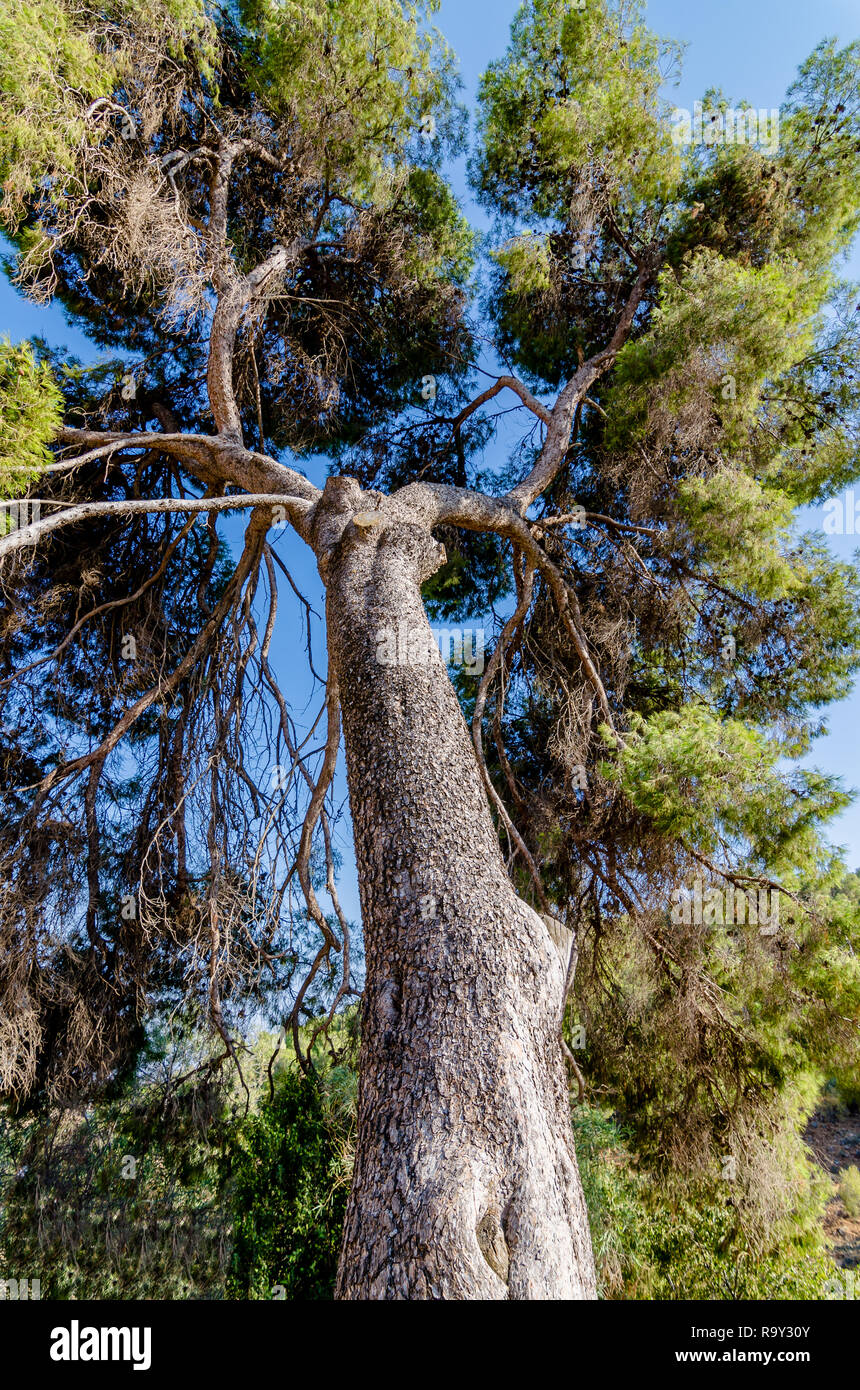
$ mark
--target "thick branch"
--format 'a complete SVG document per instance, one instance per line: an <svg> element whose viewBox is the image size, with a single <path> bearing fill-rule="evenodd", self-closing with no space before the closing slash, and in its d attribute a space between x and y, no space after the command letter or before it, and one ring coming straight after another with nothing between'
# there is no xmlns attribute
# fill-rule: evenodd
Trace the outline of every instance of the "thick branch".
<svg viewBox="0 0 860 1390"><path fill-rule="evenodd" d="M0 539L0 560L15 551L37 543L47 534L62 527L95 518L153 513L174 512L186 513L237 510L262 506L282 507L290 517L302 518L310 511L312 504L305 500L280 494L262 494L212 498L172 498L82 503L68 507L53 515L13 531ZM53 500L44 505L57 505Z"/></svg>
<svg viewBox="0 0 860 1390"><path fill-rule="evenodd" d="M242 440L241 415L234 391L233 372L237 334L243 316L252 303L263 293L268 282L283 271L301 252L304 244L298 239L288 246L280 246L248 276L240 275L232 262L228 241L228 195L234 157L243 150L244 144L221 140L214 162L210 189L209 256L212 267L212 281L217 300L210 332L207 372L207 388L210 406L219 435L237 442Z"/></svg>
<svg viewBox="0 0 860 1390"><path fill-rule="evenodd" d="M95 458L128 449L159 450L181 461L191 474L207 485L226 484L244 488L249 493L277 492L316 502L322 494L304 475L268 456L248 449L233 440L215 436L180 433L134 432L113 432L62 427L57 436L57 443L85 448L87 454L67 462L71 467L87 458Z"/></svg>

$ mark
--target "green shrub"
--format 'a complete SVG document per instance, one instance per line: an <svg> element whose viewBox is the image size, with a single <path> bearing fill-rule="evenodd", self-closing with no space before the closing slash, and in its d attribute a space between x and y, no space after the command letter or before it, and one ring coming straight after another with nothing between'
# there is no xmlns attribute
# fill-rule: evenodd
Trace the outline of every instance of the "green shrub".
<svg viewBox="0 0 860 1390"><path fill-rule="evenodd" d="M702 1194L692 1199L654 1207L645 1224L643 1242L646 1246L650 1277L648 1297L661 1300L786 1300L823 1299L835 1269L821 1240L795 1241L789 1237L777 1238L767 1251L754 1250L737 1231L736 1215L730 1205L704 1204Z"/></svg>
<svg viewBox="0 0 860 1390"><path fill-rule="evenodd" d="M331 1298L352 1156L350 1142L357 1076L349 1066L333 1066L321 1050L314 1056L320 1072L315 1083L304 1079L293 1061L274 1068L271 1093L267 1067L273 1039L261 1037L244 1066L248 1097L229 1068L221 1075L204 1073L174 1092L136 1077L127 1094L78 1110L48 1111L16 1116L0 1111L0 1270L40 1279L43 1299L172 1299L270 1298L273 1285L282 1284L286 1298Z"/></svg>
<svg viewBox="0 0 860 1390"><path fill-rule="evenodd" d="M319 1079L308 1079L295 1069L284 1070L278 1077L273 1099L267 1100L235 1132L233 1164L234 1239L228 1291L233 1298L331 1299L332 1295L347 1193L352 1077L347 1068L338 1068Z"/></svg>
<svg viewBox="0 0 860 1390"><path fill-rule="evenodd" d="M836 1270L826 1248L821 1219L830 1185L811 1162L791 1118L791 1108L782 1116L784 1127L765 1142L751 1130L734 1182L727 1183L712 1172L694 1175L648 1171L631 1148L629 1135L608 1111L583 1104L573 1110L574 1135L593 1242L600 1297L628 1300L714 1300L825 1299Z"/></svg>
<svg viewBox="0 0 860 1390"><path fill-rule="evenodd" d="M609 1116L594 1105L583 1104L573 1108L572 1117L578 1164L588 1213L598 1281L599 1297L636 1297L632 1292L642 1268L641 1229L642 1214L641 1183L632 1171L623 1133Z"/></svg>
<svg viewBox="0 0 860 1390"><path fill-rule="evenodd" d="M842 1173L839 1183L839 1194L849 1215L853 1218L860 1218L860 1170L853 1165Z"/></svg>

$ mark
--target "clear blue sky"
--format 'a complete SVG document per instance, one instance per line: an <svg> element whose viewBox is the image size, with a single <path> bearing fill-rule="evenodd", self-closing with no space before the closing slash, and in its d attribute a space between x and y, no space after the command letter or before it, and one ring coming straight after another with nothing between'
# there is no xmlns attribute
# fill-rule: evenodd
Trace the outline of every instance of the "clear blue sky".
<svg viewBox="0 0 860 1390"><path fill-rule="evenodd" d="M800 63L823 37L835 35L844 43L860 36L860 0L820 0L811 6L802 0L724 0L708 5L671 0L652 0L646 6L649 25L659 33L688 43L681 83L668 94L677 105L689 108L710 86L720 87L733 102L745 98L756 108L778 107ZM470 103L482 70L488 61L502 55L518 0L443 0L436 22L459 56L466 101ZM826 771L841 776L848 787L860 787L860 690L827 713L829 733L816 744L812 762ZM58 308L39 309L23 301L0 276L0 331L15 340L38 333L90 359L97 355L85 338L67 326ZM310 555L294 538L285 537L277 547L321 613L323 592ZM305 702L305 687L289 684L303 663L294 656L300 628L291 633L285 628L276 662L299 710ZM832 838L847 847L849 865L860 866L860 804L854 805L832 825ZM353 879L351 845L341 844L346 859L342 899L350 917L358 918L357 896ZM832 541L839 554L850 556L860 538L845 537ZM803 518L806 526L820 527L823 517L814 511ZM459 194L468 199L460 167L454 175ZM849 270L860 282L860 255L854 254ZM471 203L467 209L476 220L484 222Z"/></svg>

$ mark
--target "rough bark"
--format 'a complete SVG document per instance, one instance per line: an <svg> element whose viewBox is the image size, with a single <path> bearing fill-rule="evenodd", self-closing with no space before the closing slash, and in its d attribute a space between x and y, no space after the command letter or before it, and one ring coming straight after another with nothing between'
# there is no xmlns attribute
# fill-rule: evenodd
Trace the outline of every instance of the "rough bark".
<svg viewBox="0 0 860 1390"><path fill-rule="evenodd" d="M425 527L390 499L360 493L355 482L331 480L315 520L314 540L327 590L329 652L340 688L366 950L356 1168L346 1218L337 1293L343 1299L574 1299L595 1297L593 1259L570 1127L568 1086L558 1039L564 963L541 916L517 896L508 878L459 703L438 649L426 660L391 664L382 634L412 641L413 655L429 648L430 633L419 589L445 555Z"/></svg>

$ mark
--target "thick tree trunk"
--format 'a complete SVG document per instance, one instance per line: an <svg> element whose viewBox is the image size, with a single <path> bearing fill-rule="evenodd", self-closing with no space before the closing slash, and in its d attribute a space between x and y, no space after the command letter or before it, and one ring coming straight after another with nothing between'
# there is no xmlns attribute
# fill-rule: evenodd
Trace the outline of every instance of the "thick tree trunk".
<svg viewBox="0 0 860 1390"><path fill-rule="evenodd" d="M509 881L459 704L438 649L422 662L418 634L431 643L419 585L438 567L444 552L420 525L392 516L380 497L376 518L360 513L356 525L345 518L362 496L343 483L327 495L341 510L336 543L317 545L327 586L329 650L340 688L366 950L356 1165L344 1232L337 1296L346 1299L576 1299L596 1296L587 1218L575 1161L558 1025L564 966L543 919L518 897ZM401 664L410 640L413 662Z"/></svg>

